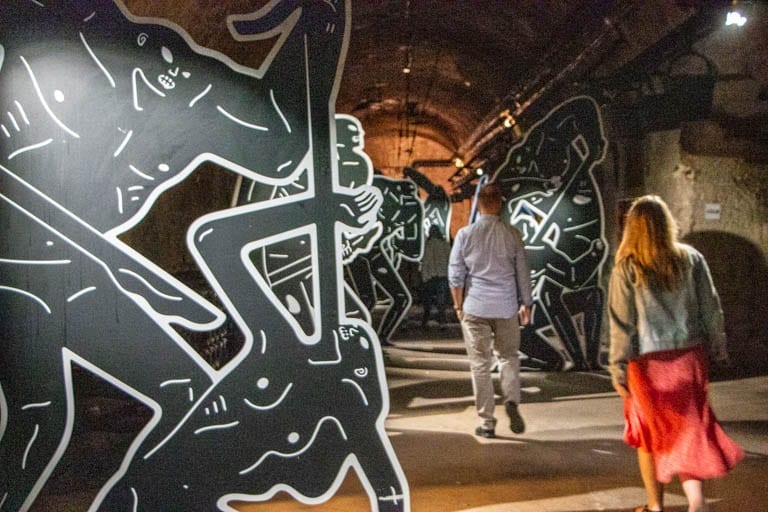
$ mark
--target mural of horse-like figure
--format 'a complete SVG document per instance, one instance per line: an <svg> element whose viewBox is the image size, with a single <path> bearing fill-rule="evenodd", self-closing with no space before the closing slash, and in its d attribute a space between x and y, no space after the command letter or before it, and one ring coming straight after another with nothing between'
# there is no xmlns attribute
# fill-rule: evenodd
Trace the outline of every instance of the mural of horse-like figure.
<svg viewBox="0 0 768 512"><path fill-rule="evenodd" d="M534 303L531 323L522 332L521 349L533 364L554 369L592 369L600 367L600 333L603 303L603 292L599 284L601 268L607 256L607 246L604 234L604 216L601 196L593 175L594 168L604 159L607 145L598 106L592 98L578 95L555 107L529 130L524 139L510 149L504 162L495 172L491 180L502 185L507 201L502 217L520 230L529 256L534 286Z"/></svg>
<svg viewBox="0 0 768 512"><path fill-rule="evenodd" d="M0 110L4 113L0 139L0 320L0 510L29 510L68 447L74 420L72 365L79 365L152 408L154 416L132 443L121 465L94 499L91 510L163 510L179 490L163 471L167 445L190 442L183 434L207 411L241 413L250 429L229 429L238 435L227 449L218 444L190 447L215 457L247 458L250 477L237 481L236 488L195 486L204 477L194 472L188 480L198 501L188 511L213 502L225 511L228 492L265 500L281 489L307 501L328 499L349 467L358 469L370 494L372 509L408 510L408 488L382 426L388 407L377 338L364 324L346 319L338 233L369 230L377 207L370 190L342 190L334 181L332 110L348 37L349 2L273 1L255 13L233 21L232 33L239 40L277 38L261 69L243 67L223 55L197 46L183 30L164 20L135 18L118 0L76 0L45 4L20 0L6 0L0 8ZM227 315L116 238L142 220L162 192L185 179L202 161L211 161L246 178L276 185L291 183L299 173L311 173L310 191L292 204L267 203L203 217L191 227L188 238L191 252L246 339L242 352L216 371L187 344L176 328L203 331L219 327ZM261 278L249 256L265 247L294 248L307 249L313 268L311 330L281 314L284 302L274 299L280 284ZM325 381L358 397L330 399L323 415L309 414L305 404L323 401L322 387L308 386L292 356L310 362ZM313 456L312 473L294 472L295 460L283 455L285 442L335 456ZM292 416L302 424L285 437L255 438L253 432L267 431ZM194 443L204 439L201 433L221 430L211 425L194 429ZM208 477L209 459L187 464ZM225 398L239 394L245 398L227 403Z"/></svg>

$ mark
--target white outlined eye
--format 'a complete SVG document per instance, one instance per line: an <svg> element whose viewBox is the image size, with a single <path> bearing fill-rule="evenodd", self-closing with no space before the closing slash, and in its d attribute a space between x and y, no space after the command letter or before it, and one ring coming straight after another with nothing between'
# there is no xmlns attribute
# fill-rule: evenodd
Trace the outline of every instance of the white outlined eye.
<svg viewBox="0 0 768 512"><path fill-rule="evenodd" d="M173 57L172 53L167 47L163 46L161 49L161 54L164 60L169 64L173 63Z"/></svg>

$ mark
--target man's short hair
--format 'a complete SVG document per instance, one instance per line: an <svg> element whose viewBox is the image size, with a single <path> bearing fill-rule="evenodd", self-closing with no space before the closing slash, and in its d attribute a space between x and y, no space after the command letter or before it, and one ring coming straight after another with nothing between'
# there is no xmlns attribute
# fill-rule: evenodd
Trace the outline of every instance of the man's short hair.
<svg viewBox="0 0 768 512"><path fill-rule="evenodd" d="M478 194L478 205L484 209L493 210L500 208L503 202L503 196L500 187L494 182L483 187Z"/></svg>

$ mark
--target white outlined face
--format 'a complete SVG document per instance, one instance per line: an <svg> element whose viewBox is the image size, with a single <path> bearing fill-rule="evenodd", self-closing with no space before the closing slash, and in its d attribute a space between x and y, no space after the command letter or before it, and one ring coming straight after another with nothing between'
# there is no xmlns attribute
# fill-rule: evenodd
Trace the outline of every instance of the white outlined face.
<svg viewBox="0 0 768 512"><path fill-rule="evenodd" d="M158 76L157 80L161 87L166 90L170 90L176 88L176 80L180 78L188 79L192 74L188 71L181 70L178 64L174 62L174 56L171 50L165 46L161 46L161 54L162 58L168 65L167 74L162 73Z"/></svg>
<svg viewBox="0 0 768 512"><path fill-rule="evenodd" d="M132 82L134 105L134 109L142 112L149 102L161 98L165 99L170 92L176 90L187 80L193 76L191 71L185 66L178 50L174 52L170 45L164 44L158 47L152 41L154 35L142 32L136 36L135 43L142 52L132 72Z"/></svg>
<svg viewBox="0 0 768 512"><path fill-rule="evenodd" d="M336 116L336 124L337 142L336 146L339 169L339 184L343 187L353 188L365 185L370 185L373 175L373 164L370 158L364 151L364 132L360 123L355 117L341 114Z"/></svg>

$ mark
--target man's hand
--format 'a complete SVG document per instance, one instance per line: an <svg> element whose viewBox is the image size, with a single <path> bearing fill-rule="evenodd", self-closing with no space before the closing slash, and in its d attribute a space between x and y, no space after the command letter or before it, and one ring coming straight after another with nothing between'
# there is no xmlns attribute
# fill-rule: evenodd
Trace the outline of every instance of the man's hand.
<svg viewBox="0 0 768 512"><path fill-rule="evenodd" d="M526 305L521 305L518 312L520 325L523 326L527 325L530 321L531 317L531 308Z"/></svg>

